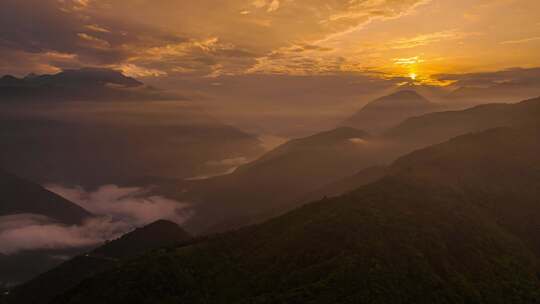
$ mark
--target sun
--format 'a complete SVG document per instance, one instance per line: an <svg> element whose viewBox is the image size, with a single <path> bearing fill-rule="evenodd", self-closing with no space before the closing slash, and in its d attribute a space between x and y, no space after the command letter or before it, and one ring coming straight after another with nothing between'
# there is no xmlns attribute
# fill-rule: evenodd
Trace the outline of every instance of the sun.
<svg viewBox="0 0 540 304"><path fill-rule="evenodd" d="M409 78L413 79L411 80L416 80L417 78L417 74L415 73L410 73L409 76Z"/></svg>

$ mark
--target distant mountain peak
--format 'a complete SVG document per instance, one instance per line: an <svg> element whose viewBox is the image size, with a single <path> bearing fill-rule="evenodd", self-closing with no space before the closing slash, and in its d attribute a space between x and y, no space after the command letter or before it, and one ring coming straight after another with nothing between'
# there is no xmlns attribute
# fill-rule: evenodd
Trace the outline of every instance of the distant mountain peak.
<svg viewBox="0 0 540 304"><path fill-rule="evenodd" d="M409 89L407 90L401 90L387 96L402 97L415 97L424 98L423 96L414 90Z"/></svg>
<svg viewBox="0 0 540 304"><path fill-rule="evenodd" d="M368 103L359 111L346 120L343 125L365 130L372 132L379 132L396 125L404 120L413 116L421 115L430 112L436 111L439 107L427 99L414 90L402 90L392 94L378 98Z"/></svg>
<svg viewBox="0 0 540 304"><path fill-rule="evenodd" d="M19 79L11 75L5 75L1 77L0 78L0 86L5 86L18 85L22 83L22 80Z"/></svg>
<svg viewBox="0 0 540 304"><path fill-rule="evenodd" d="M54 75L49 76L53 79L63 81L69 80L71 82L75 84L86 84L101 85L112 84L127 87L138 87L144 84L131 77L126 76L120 71L111 69L99 68L82 68L80 69L68 69Z"/></svg>
<svg viewBox="0 0 540 304"><path fill-rule="evenodd" d="M372 107L398 108L407 107L415 107L419 106L424 107L430 107L434 105L432 103L420 94L413 90L402 90L386 96L377 99L367 104L363 109L368 109Z"/></svg>
<svg viewBox="0 0 540 304"><path fill-rule="evenodd" d="M0 101L7 101L11 102L20 101L67 101L132 100L175 100L186 99L184 97L147 87L141 82L131 77L124 75L122 71L105 68L88 67L79 69L67 69L55 74L48 74L38 75L31 73L22 79L7 75L0 78Z"/></svg>
<svg viewBox="0 0 540 304"><path fill-rule="evenodd" d="M113 84L125 87L138 87L144 84L135 79L124 75L121 71L103 68L82 68L80 69L67 69L55 74L48 74L38 75L32 72L23 78L17 78L11 75L6 75L0 78L0 83L7 84L11 84L16 82L31 85L43 85L66 86L84 86L91 85L103 86L107 84Z"/></svg>

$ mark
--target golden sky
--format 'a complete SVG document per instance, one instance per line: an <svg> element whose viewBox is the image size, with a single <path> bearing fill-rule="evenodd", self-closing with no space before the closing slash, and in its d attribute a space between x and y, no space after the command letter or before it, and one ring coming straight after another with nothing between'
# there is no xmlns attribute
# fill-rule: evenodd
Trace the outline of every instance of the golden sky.
<svg viewBox="0 0 540 304"><path fill-rule="evenodd" d="M517 67L527 68L540 66L540 1L530 0L223 0L4 0L0 12L0 25L4 30L0 35L0 71L7 73L52 72L68 67L103 66L120 69L130 75L144 78L180 76L185 77L217 77L225 75L278 74L293 75L364 74L382 78L403 77L420 83L447 84L436 75L500 70Z"/></svg>

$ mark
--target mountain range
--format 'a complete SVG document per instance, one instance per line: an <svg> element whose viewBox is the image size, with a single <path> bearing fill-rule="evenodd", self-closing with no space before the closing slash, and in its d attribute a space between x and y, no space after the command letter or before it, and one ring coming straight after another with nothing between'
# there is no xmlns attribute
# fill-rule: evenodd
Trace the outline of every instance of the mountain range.
<svg viewBox="0 0 540 304"><path fill-rule="evenodd" d="M125 76L119 71L109 69L97 68L83 68L81 69L65 70L56 74L50 75L39 75L31 74L23 78L17 78L10 75L6 75L0 78L0 101L7 102L16 102L27 101L31 102L42 101L86 101L127 100L145 100L182 99L181 97L146 86L142 83L133 78Z"/></svg>
<svg viewBox="0 0 540 304"><path fill-rule="evenodd" d="M53 302L63 303L339 303L533 303L540 297L539 246L537 218L540 212L537 202L540 187L540 146L538 126L513 128L498 128L458 137L444 143L422 149L400 158L391 165L385 177L344 195L311 203L265 223L149 254L88 279Z"/></svg>
<svg viewBox="0 0 540 304"><path fill-rule="evenodd" d="M382 152L377 141L372 139L366 132L346 127L319 133L309 137L292 140L276 148L254 161L239 167L231 174L204 180L172 185L172 188L183 190L177 199L193 202L196 216L186 223L186 229L194 233L201 234L219 232L261 220L297 207L301 198L307 193L340 179L351 175L365 168L384 161L394 151Z"/></svg>
<svg viewBox="0 0 540 304"><path fill-rule="evenodd" d="M415 143L420 145L441 142L449 138L470 132L475 132L495 127L529 125L536 124L540 113L540 98L534 98L517 103L507 104L502 103L486 104L458 111L447 111L432 113L406 119L398 125L384 132L384 136L390 140Z"/></svg>
<svg viewBox="0 0 540 304"><path fill-rule="evenodd" d="M135 123L121 120L123 113L114 113L110 119L118 121L96 121L101 115L97 114L88 121L61 120L41 117L0 117L0 140L5 144L0 152L0 166L25 178L45 184L55 183L69 185L78 185L89 188L107 184L123 184L146 177L175 178L187 178L224 169L216 166L209 166L207 162L244 157L250 160L264 152L257 137L216 121L198 122L180 121L169 124L160 122L161 114L146 123Z"/></svg>
<svg viewBox="0 0 540 304"><path fill-rule="evenodd" d="M196 105L179 98L164 98L161 91L149 88L139 81L114 70L86 68L78 70L68 70L52 75L31 75L20 79L8 75L0 79L0 102L0 120L0 140L4 144L0 154L0 166L24 178L44 184L51 183L82 186L86 188L98 187L105 184L123 184L149 177L162 178L187 178L204 175L214 175L230 170L230 166L219 164L231 159L241 159L251 160L262 154L264 150L256 136L224 123L207 114Z"/></svg>
<svg viewBox="0 0 540 304"><path fill-rule="evenodd" d="M361 130L343 127L287 142L254 161L238 167L232 174L201 180L188 180L171 185L174 191L182 190L178 197L194 203L196 218L185 226L196 233L206 234L255 225L223 234L192 240L185 232L171 233L172 237L190 242L136 257L146 249L159 247L171 239L165 229L142 229L69 261L12 291L10 303L33 303L48 299L67 291L55 303L122 302L148 303L168 301L251 302L300 302L311 301L352 302L365 301L398 303L420 298L431 301L513 302L526 303L538 295L537 259L540 253L540 241L534 231L538 228L534 220L540 214L534 200L540 195L538 120L539 98L515 104L493 104L464 110L433 113L411 118L379 135L371 135ZM480 131L431 146L452 136ZM409 153L386 167L372 165L389 163L403 153ZM483 273L497 273L496 279L484 278ZM274 289L269 289L268 279L279 283ZM173 227L162 222L152 227ZM451 121L463 122L456 126ZM142 277L134 273L149 274Z"/></svg>
<svg viewBox="0 0 540 304"><path fill-rule="evenodd" d="M264 220L299 206L306 202L304 198L319 198L341 194L338 189L351 190L353 185L346 180L371 182L381 175L360 172L371 167L389 164L400 156L413 151L460 135L498 127L531 125L537 123L540 112L540 98L513 104L491 104L458 111L437 112L410 118L379 135L370 135L363 131L347 127L343 127L287 142L252 162L242 166L231 174L201 181L183 182L169 185L168 195L175 196L180 200L193 201L196 215L185 227L195 234L224 231ZM175 194L175 189L182 189L181 194ZM356 178L350 177L359 174Z"/></svg>

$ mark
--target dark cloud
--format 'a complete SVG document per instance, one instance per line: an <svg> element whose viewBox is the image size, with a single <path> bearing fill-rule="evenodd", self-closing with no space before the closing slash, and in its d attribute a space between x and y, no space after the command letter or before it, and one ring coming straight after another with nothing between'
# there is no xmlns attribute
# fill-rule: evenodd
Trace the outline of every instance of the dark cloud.
<svg viewBox="0 0 540 304"><path fill-rule="evenodd" d="M113 47L122 43L126 38L121 35L110 33L97 33L87 34L90 30L86 29L84 16L69 13L61 10L56 1L48 0L38 1L34 0L24 1L7 0L0 3L0 27L4 29L0 35L0 42L3 47L30 53L42 53L54 51L60 53L73 54L90 61L106 63L114 62L127 55L123 50ZM97 41L107 44L111 47L103 48L98 46ZM89 41L94 38L94 42Z"/></svg>
<svg viewBox="0 0 540 304"><path fill-rule="evenodd" d="M96 66L117 65L138 53L141 49L161 45L165 43L180 43L187 40L185 38L150 27L139 24L130 24L94 14L77 8L84 1L28 0L23 1L13 0L5 0L0 2L0 56L5 57L17 57L21 63L28 59L34 64L29 64L26 70L37 71L43 70L44 66L60 68L71 68L92 65ZM7 71L14 70L13 64L0 61L0 69Z"/></svg>

